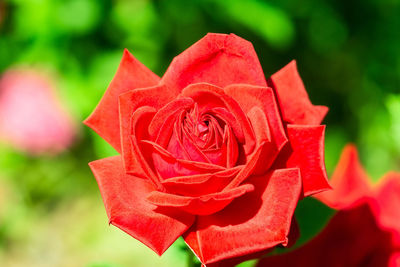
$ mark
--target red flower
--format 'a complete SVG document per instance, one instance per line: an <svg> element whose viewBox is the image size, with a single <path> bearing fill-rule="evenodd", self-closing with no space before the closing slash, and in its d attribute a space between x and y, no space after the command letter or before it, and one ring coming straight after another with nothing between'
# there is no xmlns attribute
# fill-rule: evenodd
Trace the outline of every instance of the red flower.
<svg viewBox="0 0 400 267"><path fill-rule="evenodd" d="M359 162L356 148L349 144L344 150L331 180L334 190L318 194L317 197L327 205L339 210L326 227L318 236L302 247L289 253L265 258L258 262L258 267L266 266L270 267L301 266L313 267L325 266L329 267L342 266L400 266L399 256L400 250L400 241L399 237L400 231L400 174L390 172L381 179L381 183L374 187L370 185L369 178Z"/></svg>
<svg viewBox="0 0 400 267"><path fill-rule="evenodd" d="M203 263L210 263L263 250L279 244L286 244L294 210L300 195L306 196L329 188L325 173L323 149L324 126L319 125L327 111L326 107L312 105L303 86L294 61L272 76L268 85L255 52L250 43L234 35L209 34L175 58L161 80L126 51L115 77L95 111L85 122L113 146L122 155L91 162L90 166L98 182L110 222L144 243L160 255L181 235Z"/></svg>

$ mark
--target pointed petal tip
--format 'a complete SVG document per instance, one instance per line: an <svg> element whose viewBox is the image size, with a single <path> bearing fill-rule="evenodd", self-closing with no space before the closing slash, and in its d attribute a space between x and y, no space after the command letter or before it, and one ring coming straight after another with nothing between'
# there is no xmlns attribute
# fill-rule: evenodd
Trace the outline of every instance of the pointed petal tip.
<svg viewBox="0 0 400 267"><path fill-rule="evenodd" d="M311 191L305 191L304 193L304 197L306 197L314 195L328 191L332 190L333 188L329 182L328 180L325 186L326 187L322 187L317 190Z"/></svg>
<svg viewBox="0 0 400 267"><path fill-rule="evenodd" d="M131 233L118 224L117 222L111 219L109 221L109 225L113 225L134 238L142 243L153 251L159 256L161 257L164 253L172 244L162 246L162 247L155 246L151 243Z"/></svg>
<svg viewBox="0 0 400 267"><path fill-rule="evenodd" d="M310 100L298 70L296 61L292 59L292 61L272 75L268 80L268 84L274 88L279 102L280 103L283 119L288 122L293 124L316 125L320 124L323 120L328 111L328 107L313 105Z"/></svg>
<svg viewBox="0 0 400 267"><path fill-rule="evenodd" d="M353 143L349 143L344 146L342 154L345 154L358 155L358 150L355 144Z"/></svg>

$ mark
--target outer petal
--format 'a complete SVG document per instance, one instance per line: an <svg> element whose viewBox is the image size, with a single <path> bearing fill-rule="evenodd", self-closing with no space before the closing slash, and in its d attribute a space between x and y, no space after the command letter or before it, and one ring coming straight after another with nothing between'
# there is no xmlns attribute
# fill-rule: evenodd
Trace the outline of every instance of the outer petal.
<svg viewBox="0 0 400 267"><path fill-rule="evenodd" d="M390 259L389 264L388 266L391 267L396 267L400 266L400 252L397 252L392 254Z"/></svg>
<svg viewBox="0 0 400 267"><path fill-rule="evenodd" d="M330 181L333 188L332 190L316 195L316 197L330 207L338 209L344 208L350 206L362 198L371 194L372 192L368 176L360 163L356 147L350 144L345 146L340 157L340 159Z"/></svg>
<svg viewBox="0 0 400 267"><path fill-rule="evenodd" d="M294 251L276 256L266 257L258 262L257 267L287 267L298 266L317 267L324 266L328 267L349 266L365 266L369 267L382 266L388 266L388 262L392 251L390 233L379 228L368 204L364 204L353 208L349 210L343 210L338 212L319 235L302 247Z"/></svg>
<svg viewBox="0 0 400 267"><path fill-rule="evenodd" d="M160 78L148 69L136 59L125 49L121 62L114 78L97 107L89 117L83 122L95 131L109 143L119 152L121 152L119 120L115 118L119 118L118 103L118 98L121 94L134 89L153 86L159 83Z"/></svg>
<svg viewBox="0 0 400 267"><path fill-rule="evenodd" d="M143 243L160 255L184 232L190 227L194 221L194 216L183 213L178 210L166 209L161 209L154 205L146 201L146 196L155 189L153 185L145 180L126 174L122 165L122 160L120 156L116 156L95 161L89 164L93 172L98 183L110 223L118 227Z"/></svg>
<svg viewBox="0 0 400 267"><path fill-rule="evenodd" d="M273 172L266 176L254 177L252 179L255 187L255 191L247 194L240 198L233 201L230 205L220 212L209 216L199 216L195 224L184 235L185 241L204 264L210 263L230 258L249 254L264 250L279 244L287 244L287 237L289 232L292 216L298 200L301 190L301 181L300 174L298 169L282 169Z"/></svg>
<svg viewBox="0 0 400 267"><path fill-rule="evenodd" d="M233 34L228 35L224 34L213 34L209 33L174 59L162 78L162 82L178 92L190 84L204 82L223 87L232 84L239 83L263 86L267 86L262 69L253 47L251 43Z"/></svg>
<svg viewBox="0 0 400 267"><path fill-rule="evenodd" d="M324 140L325 126L310 126L288 125L287 130L290 145L286 146L277 160L277 165L282 164L287 167L296 167L300 168L303 185L303 195L308 196L331 188L328 181L325 167L324 156Z"/></svg>
<svg viewBox="0 0 400 267"><path fill-rule="evenodd" d="M381 225L385 228L392 230L398 246L400 246L400 173L389 172L381 179L381 183L377 189L376 196L379 206L376 214Z"/></svg>
<svg viewBox="0 0 400 267"><path fill-rule="evenodd" d="M296 61L294 60L276 73L272 75L268 82L269 85L274 88L277 95L283 117L284 120L292 124L297 124L316 125L320 124L328 111L327 106L314 106L310 101L300 76L297 70Z"/></svg>

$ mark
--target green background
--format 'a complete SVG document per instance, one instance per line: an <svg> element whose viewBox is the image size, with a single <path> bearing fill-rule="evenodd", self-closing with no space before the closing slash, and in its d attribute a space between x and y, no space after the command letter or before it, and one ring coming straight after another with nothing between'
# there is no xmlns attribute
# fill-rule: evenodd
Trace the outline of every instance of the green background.
<svg viewBox="0 0 400 267"><path fill-rule="evenodd" d="M26 66L52 74L59 94L77 123L79 132L75 142L68 150L56 156L29 156L4 144L0 145L0 266L81 266L94 267L117 266L185 266L187 259L183 241L179 240L160 258L148 248L116 228L108 225L106 216L96 183L87 165L89 161L115 154L112 148L80 122L88 116L100 99L116 71L124 48L128 48L133 55L161 77L173 58L208 32L233 33L253 42L267 78L293 59L297 60L299 70L313 103L328 106L330 110L324 122L327 126L326 135L326 162L328 173L332 173L344 144L351 141L358 146L362 162L375 182L388 170L400 170L400 0L357 0L353 1L307 0L301 1L287 0L255 1L223 0L185 1L59 0L0 0L0 74L13 67ZM332 213L313 199L301 203L297 211L303 235L300 241L304 242L318 232Z"/></svg>

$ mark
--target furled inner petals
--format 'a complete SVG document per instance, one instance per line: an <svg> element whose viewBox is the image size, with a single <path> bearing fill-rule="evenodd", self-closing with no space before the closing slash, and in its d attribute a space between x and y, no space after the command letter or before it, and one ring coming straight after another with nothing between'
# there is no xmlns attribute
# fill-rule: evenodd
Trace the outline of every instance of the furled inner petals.
<svg viewBox="0 0 400 267"><path fill-rule="evenodd" d="M259 107L255 106L247 113L247 115L252 125L253 129L255 133L256 139L257 144L264 144L260 145L261 149L259 158L263 160L258 160L255 167L252 172L254 174L262 174L269 169L275 160L279 152L279 148L272 138L270 130L269 123L265 114Z"/></svg>
<svg viewBox="0 0 400 267"><path fill-rule="evenodd" d="M214 147L218 148L221 146L223 131L221 128L223 128L224 121L219 121L211 114L198 114L198 109L196 104L194 109L187 113L182 122L182 129L183 135L190 139L192 143L200 149L206 149L210 147Z"/></svg>
<svg viewBox="0 0 400 267"><path fill-rule="evenodd" d="M183 97L190 97L199 104L199 113L206 113L210 110L218 108L222 108L226 110L231 114L230 117L234 116L236 123L232 123L232 127L235 132L235 136L242 145L245 154L247 155L252 153L255 147L254 136L251 126L245 114L237 102L231 97L226 94L223 89L209 84L200 83L190 85L183 90L180 96Z"/></svg>
<svg viewBox="0 0 400 267"><path fill-rule="evenodd" d="M226 108L221 108L205 110L190 98L186 97L182 97L168 104L158 111L151 122L149 128L149 143L157 153L153 153L153 163L152 165L163 179L179 175L192 175L204 172L197 172L195 168L182 168L181 160L192 162L202 163L221 166L230 168L236 165L239 154L238 142L231 126L231 123L238 127L235 117ZM150 141L156 136L155 142Z"/></svg>
<svg viewBox="0 0 400 267"><path fill-rule="evenodd" d="M149 135L154 139L157 135L159 130L164 123L166 121L170 121L171 116L172 117L174 118L180 114L183 110L190 109L194 104L193 100L190 98L180 98L169 103L162 108L156 113L149 126Z"/></svg>

